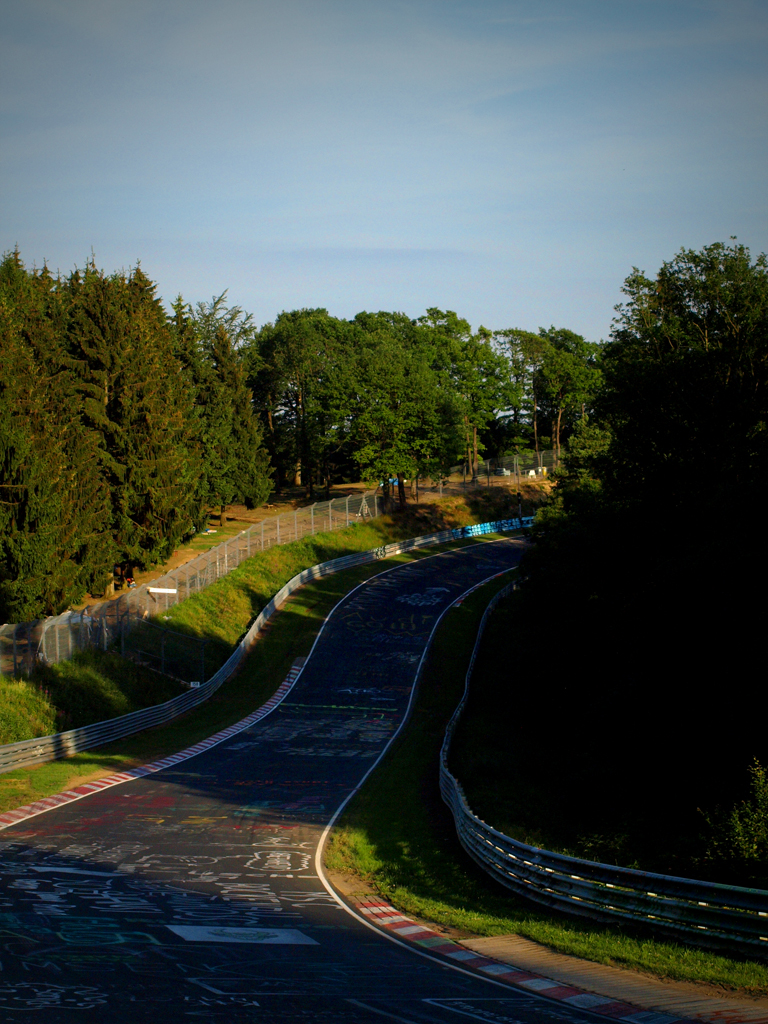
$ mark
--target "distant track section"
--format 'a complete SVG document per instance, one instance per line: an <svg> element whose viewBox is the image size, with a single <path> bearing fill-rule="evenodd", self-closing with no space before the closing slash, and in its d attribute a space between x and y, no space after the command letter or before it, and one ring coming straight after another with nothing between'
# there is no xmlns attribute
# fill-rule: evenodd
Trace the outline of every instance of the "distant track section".
<svg viewBox="0 0 768 1024"><path fill-rule="evenodd" d="M410 550L486 533L512 531L520 528L521 520L511 519L440 532L397 542L371 550L331 560L311 567L294 576L272 599L257 617L248 632L227 661L206 683L183 693L167 702L104 721L50 736L21 741L0 747L0 774L18 768L67 757L84 750L107 744L124 737L167 722L203 703L231 676L255 642L260 631L294 591L308 582L342 570L386 558ZM523 519L523 525L529 524L531 519Z"/></svg>

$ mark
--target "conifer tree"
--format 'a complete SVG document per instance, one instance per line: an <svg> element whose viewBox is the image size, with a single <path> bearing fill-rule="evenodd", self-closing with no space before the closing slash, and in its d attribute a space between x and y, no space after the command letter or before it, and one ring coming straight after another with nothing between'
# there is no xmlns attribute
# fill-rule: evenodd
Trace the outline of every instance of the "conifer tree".
<svg viewBox="0 0 768 1024"><path fill-rule="evenodd" d="M60 611L66 605L81 599L86 590L103 587L112 553L108 511L108 494L98 474L98 437L81 424L82 394L63 345L62 329L67 313L61 290L45 267L41 272L26 272L16 251L0 263L0 338L3 356L0 365L0 618L18 621Z"/></svg>
<svg viewBox="0 0 768 1024"><path fill-rule="evenodd" d="M108 483L111 501L111 528L120 557L143 565L166 557L198 521L194 429L189 424L193 403L174 353L172 335L154 286L138 265L128 276L120 273L107 276L92 264L72 275L67 283L72 305L68 326L70 350L77 357L87 392L84 404L86 423L101 434L101 469Z"/></svg>
<svg viewBox="0 0 768 1024"><path fill-rule="evenodd" d="M223 526L226 506L236 501L242 502L250 509L267 500L271 486L269 457L263 445L262 429L253 411L252 394L246 383L245 371L240 351L252 340L255 330L250 316L237 307L226 307L224 294L209 303L199 303L193 317L199 348L200 363L197 402L201 417L202 445L202 492L208 504L218 506Z"/></svg>

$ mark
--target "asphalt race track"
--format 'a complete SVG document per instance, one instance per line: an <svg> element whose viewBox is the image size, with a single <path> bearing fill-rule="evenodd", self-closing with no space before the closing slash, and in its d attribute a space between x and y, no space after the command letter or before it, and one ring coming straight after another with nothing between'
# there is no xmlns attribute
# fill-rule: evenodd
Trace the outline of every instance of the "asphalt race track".
<svg viewBox="0 0 768 1024"><path fill-rule="evenodd" d="M383 573L349 595L331 615L305 668L288 697L267 717L217 746L158 773L120 785L37 816L0 832L0 1021L7 1024L228 1022L462 1022L597 1021L591 1013L563 1007L417 952L359 921L324 887L314 857L325 824L382 753L406 714L416 669L438 616L469 588L518 562L522 545L508 539L435 555Z"/></svg>

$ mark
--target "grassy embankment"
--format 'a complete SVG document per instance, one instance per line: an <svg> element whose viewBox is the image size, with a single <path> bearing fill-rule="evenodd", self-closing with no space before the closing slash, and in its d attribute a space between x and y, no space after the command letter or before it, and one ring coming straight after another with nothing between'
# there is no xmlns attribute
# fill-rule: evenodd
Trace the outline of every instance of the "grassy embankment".
<svg viewBox="0 0 768 1024"><path fill-rule="evenodd" d="M241 670L199 709L168 725L123 740L101 750L87 751L69 759L0 775L0 810L7 810L112 771L151 760L183 748L242 718L268 699L287 674L294 659L307 653L320 625L334 604L355 584L382 570L380 562L323 579L301 589L278 615ZM168 611L168 625L214 641L230 652L252 620L280 587L303 568L330 559L390 542L504 514L504 492L494 491L465 500L450 499L442 503L410 507L405 515L385 517L330 534L320 534L255 555L215 585ZM180 686L145 668L127 663L117 655L90 651L72 662L44 668L28 680L0 680L0 742L6 743L108 718L177 694Z"/></svg>
<svg viewBox="0 0 768 1024"><path fill-rule="evenodd" d="M491 881L463 852L457 843L452 817L441 801L438 785L438 757L446 725L463 691L465 672L482 612L499 583L491 583L447 614L436 636L409 727L339 821L329 841L325 860L330 871L361 880L361 895L368 886L405 913L450 930L455 936L517 934L562 952L606 964L633 968L664 978L702 982L734 991L768 994L768 966L654 939L649 933L595 925L561 916L518 899ZM538 736L528 717L525 727ZM503 642L509 659L509 636Z"/></svg>
<svg viewBox="0 0 768 1024"><path fill-rule="evenodd" d="M768 786L760 765L768 763L768 742L763 722L757 711L751 718L741 709L737 728L729 727L727 703L717 707L689 683L681 701L672 692L676 677L660 687L650 672L634 673L625 646L622 660L602 650L600 635L581 639L583 665L563 629L554 648L522 593L503 600L491 617L481 648L468 708L455 739L452 762L475 811L501 831L527 843L581 857L655 872L768 890ZM542 712L541 691L547 692L546 729L538 732L529 726ZM537 678L535 689L524 681Z"/></svg>

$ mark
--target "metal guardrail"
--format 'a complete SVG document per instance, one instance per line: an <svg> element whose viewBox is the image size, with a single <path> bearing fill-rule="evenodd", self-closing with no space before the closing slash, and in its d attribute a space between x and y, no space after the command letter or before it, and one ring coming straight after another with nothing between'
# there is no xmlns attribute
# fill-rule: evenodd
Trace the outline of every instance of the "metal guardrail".
<svg viewBox="0 0 768 1024"><path fill-rule="evenodd" d="M0 625L0 674L29 673L39 660L52 663L70 659L78 651L89 647L105 649L119 637L124 646L126 637L136 625L152 616L161 614L174 604L204 589L234 569L253 554L321 532L337 530L364 519L377 517L383 510L382 498L371 491L322 502L261 521L148 584L129 590L116 599L97 602L80 611L70 611L33 622Z"/></svg>
<svg viewBox="0 0 768 1024"><path fill-rule="evenodd" d="M246 635L226 662L207 682L164 703L101 722L49 736L0 746L0 774L14 769L63 758L169 721L203 703L232 675L255 642L259 632L294 591L312 580L343 570L418 548L491 532L510 531L530 524L533 519L527 518L521 521L513 519L450 530L392 543L375 549L338 558L310 567L295 576L279 590L254 621Z"/></svg>
<svg viewBox="0 0 768 1024"><path fill-rule="evenodd" d="M727 948L753 957L768 958L768 891L730 886L602 864L533 847L517 841L492 828L472 812L461 785L448 768L450 744L466 703L479 645L489 617L498 602L512 590L513 584L496 594L483 615L466 678L464 694L448 726L440 756L440 786L442 797L452 812L461 846L482 868L503 885L522 896L564 912L604 922L619 922L648 925L679 939L714 948Z"/></svg>

